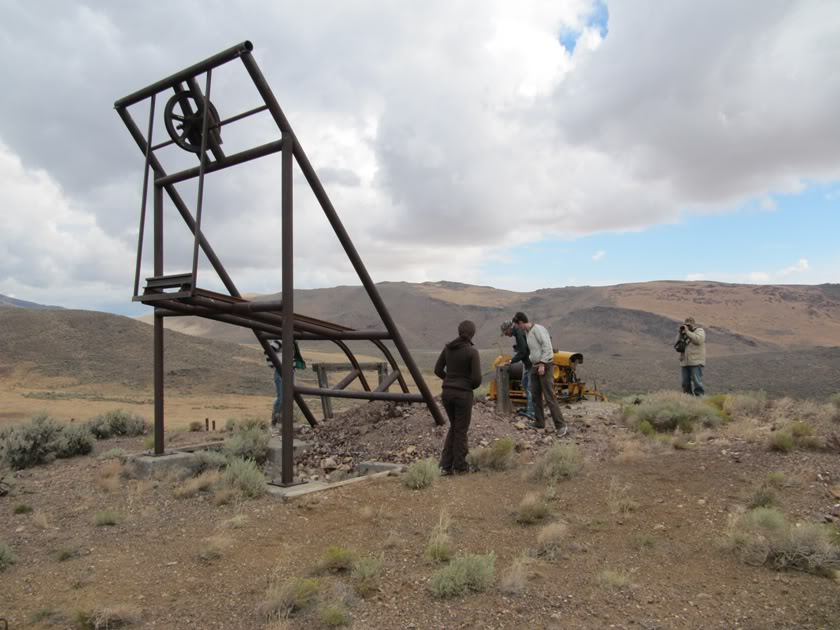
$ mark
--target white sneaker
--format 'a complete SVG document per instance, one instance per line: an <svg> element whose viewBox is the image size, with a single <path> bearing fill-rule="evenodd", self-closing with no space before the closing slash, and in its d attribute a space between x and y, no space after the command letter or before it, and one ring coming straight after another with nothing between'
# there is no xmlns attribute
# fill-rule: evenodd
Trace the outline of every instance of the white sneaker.
<svg viewBox="0 0 840 630"><path fill-rule="evenodd" d="M568 432L568 428L566 424L561 427L555 429L555 436L557 437L561 437L565 436Z"/></svg>

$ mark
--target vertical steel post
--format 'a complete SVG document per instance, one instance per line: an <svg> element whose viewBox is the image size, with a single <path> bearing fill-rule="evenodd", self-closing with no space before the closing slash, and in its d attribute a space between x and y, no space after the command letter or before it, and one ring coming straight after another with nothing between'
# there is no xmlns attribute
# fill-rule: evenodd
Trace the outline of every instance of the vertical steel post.
<svg viewBox="0 0 840 630"><path fill-rule="evenodd" d="M284 132L282 138L283 142L281 170L282 190L281 204L282 216L281 222L282 272L282 368L281 372L283 397L282 403L281 432L282 441L281 454L281 483L286 486L294 482L293 442L294 438L293 415L294 383L294 316L293 231L293 190L294 138L291 133Z"/></svg>
<svg viewBox="0 0 840 630"><path fill-rule="evenodd" d="M150 169L150 162L153 133L153 126L155 110L156 95L152 95L150 103L150 108L146 151L145 156L144 176L142 193L140 223L139 227L135 277L133 293L133 297L139 296L139 283L141 268L144 233Z"/></svg>
<svg viewBox="0 0 840 630"><path fill-rule="evenodd" d="M154 455L164 455L164 319L161 313L156 308L154 322L154 368L153 372L154 388ZM154 273L155 277L163 275L164 267L164 253L163 238L164 234L163 213L163 190L161 186L155 185L153 207L154 239Z"/></svg>
<svg viewBox="0 0 840 630"><path fill-rule="evenodd" d="M196 224L192 265L192 283L191 290L194 295L197 284L197 272L203 200L203 194L206 164L207 158L207 144L209 129L209 110L212 70L208 70L207 72L203 111L201 141L201 150L198 183L197 201L196 210Z"/></svg>
<svg viewBox="0 0 840 630"><path fill-rule="evenodd" d="M497 413L501 413L508 414L512 412L512 406L510 396L510 374L508 365L501 365L496 367L496 403L495 408Z"/></svg>

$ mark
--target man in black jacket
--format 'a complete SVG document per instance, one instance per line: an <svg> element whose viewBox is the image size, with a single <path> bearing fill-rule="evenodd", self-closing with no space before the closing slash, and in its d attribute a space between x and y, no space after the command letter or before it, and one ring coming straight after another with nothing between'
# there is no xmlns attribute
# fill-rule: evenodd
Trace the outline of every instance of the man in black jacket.
<svg viewBox="0 0 840 630"><path fill-rule="evenodd" d="M475 324L467 319L458 325L458 337L447 344L438 358L434 371L437 376L443 380L442 402L450 423L441 458L440 466L444 474L468 472L469 468L466 459L468 452L467 436L471 420L471 415L474 398L473 390L481 385L482 378L479 353L473 346L472 340L476 330Z"/></svg>
<svg viewBox="0 0 840 630"><path fill-rule="evenodd" d="M533 422L535 418L535 409L530 385L531 377L532 364L529 358L529 351L526 334L512 323L509 319L501 325L501 330L503 335L514 338L514 355L508 363L513 364L520 362L523 364L523 369L521 381L521 386L526 393L527 401L526 409L518 411L518 414L526 416Z"/></svg>

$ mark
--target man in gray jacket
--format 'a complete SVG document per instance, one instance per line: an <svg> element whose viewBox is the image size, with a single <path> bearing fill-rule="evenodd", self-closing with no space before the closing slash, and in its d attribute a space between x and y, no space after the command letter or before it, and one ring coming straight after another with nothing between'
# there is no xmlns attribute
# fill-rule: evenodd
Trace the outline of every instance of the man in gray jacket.
<svg viewBox="0 0 840 630"><path fill-rule="evenodd" d="M554 352L550 336L545 326L529 322L528 318L523 312L517 312L512 319L514 325L527 334L527 342L530 353L530 360L532 364L531 381L532 400L534 404L535 420L531 427L541 429L545 428L545 416L543 406L543 397L548 406L552 417L557 435L562 436L567 433L567 427L555 395L553 377L554 364L553 360Z"/></svg>
<svg viewBox="0 0 840 630"><path fill-rule="evenodd" d="M679 327L678 340L682 340L686 346L680 356L682 387L684 393L696 396L703 396L705 392L702 381L705 358L705 331L697 326L694 317L685 318L684 324Z"/></svg>

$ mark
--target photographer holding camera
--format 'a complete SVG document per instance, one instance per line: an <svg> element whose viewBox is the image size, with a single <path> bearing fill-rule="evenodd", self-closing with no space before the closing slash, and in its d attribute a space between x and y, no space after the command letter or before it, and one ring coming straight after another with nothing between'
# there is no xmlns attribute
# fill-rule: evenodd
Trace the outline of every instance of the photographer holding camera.
<svg viewBox="0 0 840 630"><path fill-rule="evenodd" d="M682 378L682 388L684 393L696 396L702 396L705 392L702 381L703 369L705 362L705 331L696 325L694 318L690 317L685 319L684 324L679 326L678 336L674 346L680 354L680 359Z"/></svg>

